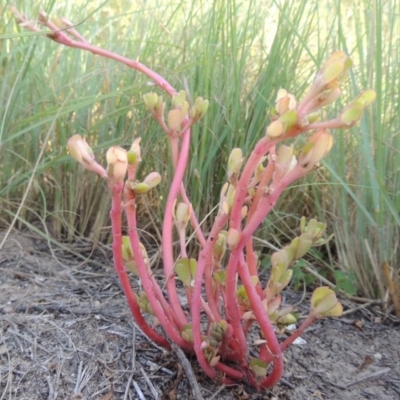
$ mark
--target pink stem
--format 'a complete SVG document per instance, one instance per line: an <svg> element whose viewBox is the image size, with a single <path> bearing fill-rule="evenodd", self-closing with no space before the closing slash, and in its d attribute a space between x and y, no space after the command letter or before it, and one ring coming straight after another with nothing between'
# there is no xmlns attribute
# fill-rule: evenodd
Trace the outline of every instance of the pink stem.
<svg viewBox="0 0 400 400"><path fill-rule="evenodd" d="M197 218L195 214L194 210L192 210L190 217L191 224L194 230L198 240L202 248L203 246L203 249L206 243L206 240ZM183 200L186 204L190 204L190 202L186 192L185 189L184 185L182 184L180 189L180 193Z"/></svg>
<svg viewBox="0 0 400 400"><path fill-rule="evenodd" d="M341 122L339 117L337 117L337 118L326 121L316 122L309 125L308 124L307 130L329 129L339 129L343 127L343 122Z"/></svg>
<svg viewBox="0 0 400 400"><path fill-rule="evenodd" d="M204 264L205 286L207 300L211 309L217 320L221 318L220 316L218 300L219 296L218 292L214 294L213 288L212 265L212 260L215 244L219 234L227 222L229 217L228 215L224 215L220 216L218 215L214 222L213 226L209 235L206 245L199 256L199 264L202 263L201 268L203 268L203 262Z"/></svg>
<svg viewBox="0 0 400 400"><path fill-rule="evenodd" d="M188 158L190 142L190 129L183 134L181 150L179 158L176 167L174 176L171 184L166 203L163 223L162 236L162 249L164 272L166 279L166 286L170 304L180 321L182 325L187 324L187 319L185 313L184 313L177 294L175 282L173 248L173 208L182 184Z"/></svg>
<svg viewBox="0 0 400 400"><path fill-rule="evenodd" d="M245 263L243 255L242 256L238 268L240 276L250 301L252 310L258 322L266 340L269 348L273 356L273 369L270 380L273 383L269 386L272 386L277 383L281 378L283 374L283 359L282 354L278 340L267 314L264 309L262 302L251 279L249 272Z"/></svg>
<svg viewBox="0 0 400 400"><path fill-rule="evenodd" d="M243 380L244 376L243 372L241 372L220 362L219 361L215 367L218 370L222 372L228 376L236 380L237 381Z"/></svg>
<svg viewBox="0 0 400 400"><path fill-rule="evenodd" d="M132 314L140 329L153 341L169 350L172 348L166 339L160 335L148 325L141 313L140 308L137 303L131 287L127 273L124 267L122 255L122 203L122 191L123 183L119 183L110 189L112 196L112 205L110 213L112 224L113 242L112 246L115 269L120 281L123 290Z"/></svg>
<svg viewBox="0 0 400 400"><path fill-rule="evenodd" d="M175 318L166 303L162 302L166 308L164 310L157 298L161 293L161 291L157 283L150 278L148 272L147 267L143 259L143 258L139 243L139 239L137 231L135 213L130 204L127 208L127 215L130 241L134 257L142 283L142 284L155 315L166 332L169 337L178 345L184 349L188 350L192 350L191 344L183 340L175 325ZM155 282L157 286L153 286Z"/></svg>
<svg viewBox="0 0 400 400"><path fill-rule="evenodd" d="M240 275L252 306L252 309L259 323L274 358L274 368L269 377L265 378L265 384L273 385L278 382L283 372L283 367L282 354L279 343L264 309L260 298L251 280L251 277L244 263L243 248L256 229L269 213L276 203L284 189L290 184L307 173L305 169L298 166L288 174L284 176L271 194L267 195L260 201L258 209L255 211L242 232L240 241L237 246L231 253L229 260L227 269L228 273L227 284L227 311L232 319L232 326L237 337L240 338L243 332L238 322L238 313L236 305L236 294L234 289L236 285L236 270L239 263ZM241 344L246 345L245 339Z"/></svg>
<svg viewBox="0 0 400 400"><path fill-rule="evenodd" d="M254 252L252 236L250 238L246 244L246 262L251 276L259 276L257 268L257 264L256 259ZM262 284L258 281L256 285L256 289L258 294L260 298L263 298L264 296L261 285Z"/></svg>
<svg viewBox="0 0 400 400"><path fill-rule="evenodd" d="M186 250L186 237L185 228L178 230L179 239L181 251L181 258L188 258L188 256Z"/></svg>
<svg viewBox="0 0 400 400"><path fill-rule="evenodd" d="M227 320L231 325L233 329L234 335L237 341L238 346L237 350L238 354L238 359L241 360L242 364L246 364L247 343L246 338L241 321L241 315L236 297L237 279L236 273L240 255L242 254L242 249L237 248L231 252L229 259L227 268L226 287L226 300L225 304Z"/></svg>
<svg viewBox="0 0 400 400"><path fill-rule="evenodd" d="M300 335L304 333L304 332L309 326L315 322L315 317L311 316L313 315L308 315L307 317L295 332L294 332L286 339L280 345L282 352L286 350Z"/></svg>
<svg viewBox="0 0 400 400"><path fill-rule="evenodd" d="M249 158L245 165L238 182L235 196L231 214L231 222L230 227L240 231L241 216L241 212L244 202L246 196L248 192L248 188L251 177L254 171L261 159L268 150L276 144L276 141L271 141L268 137L264 137L259 140L254 149L251 153Z"/></svg>
<svg viewBox="0 0 400 400"><path fill-rule="evenodd" d="M306 319L296 331L282 343L281 343L280 347L282 352L289 346L293 343L293 341L301 335L315 320L315 318L309 315ZM273 386L276 382L275 383L276 378L271 374L263 380L261 382L259 387L266 388ZM268 362L272 361L272 357L269 353L269 357L267 357L266 362Z"/></svg>
<svg viewBox="0 0 400 400"><path fill-rule="evenodd" d="M209 235L205 247L200 251L195 280L195 285L193 289L193 294L191 307L192 325L194 344L194 350L201 366L207 374L212 378L216 376L215 371L210 367L205 358L201 345L202 341L201 334L201 323L200 319L201 303L200 301L203 278L207 264L211 259L216 239L219 233L227 221L227 216L217 216L212 229ZM219 312L213 298L212 289L210 297L207 292L207 298L211 311L215 315L214 320L219 320L220 318ZM206 283L206 288L209 283L211 288L211 282Z"/></svg>
<svg viewBox="0 0 400 400"><path fill-rule="evenodd" d="M199 241L201 246L204 247L206 240L196 216L194 210L192 210L190 217L191 224ZM169 135L171 151L174 167L176 170L179 157L179 153L178 138L171 135ZM184 186L182 182L180 189L180 194L183 200L187 205L191 204L186 192L186 191ZM183 131L184 135L189 128Z"/></svg>
<svg viewBox="0 0 400 400"><path fill-rule="evenodd" d="M151 79L171 97L176 94L176 90L170 85L168 81L158 74L138 61L133 60L110 51L103 49L85 42L73 40L56 26L48 20L45 25L52 29L54 33L48 36L54 41L65 46L85 50L97 55L99 55L122 63L142 73Z"/></svg>
<svg viewBox="0 0 400 400"><path fill-rule="evenodd" d="M228 215L218 215L214 223L211 231L209 235L205 247L200 251L194 288L193 291L194 300L201 297L201 290L203 279L203 275L206 273L205 281L206 293L209 306L217 321L220 319L220 315L217 304L216 304L212 287L212 282L211 267L213 251L217 237L225 225L228 219ZM200 303L197 301L193 301L192 312L192 318L193 326L198 326L200 331ZM198 338L200 344L200 332Z"/></svg>

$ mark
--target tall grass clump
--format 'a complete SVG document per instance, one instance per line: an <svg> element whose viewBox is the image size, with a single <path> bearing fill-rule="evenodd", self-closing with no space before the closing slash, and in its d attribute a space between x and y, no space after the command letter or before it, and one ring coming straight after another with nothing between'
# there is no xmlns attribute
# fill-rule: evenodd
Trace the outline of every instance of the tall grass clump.
<svg viewBox="0 0 400 400"><path fill-rule="evenodd" d="M140 61L167 76L174 87L186 90L191 101L199 94L211 100L205 119L194 128L186 187L198 214L206 215L217 202L224 177L224 168L231 148L241 147L246 154L263 133L278 89L283 86L301 96L308 85L311 73L334 49L343 49L356 61L355 72L348 83L343 102L354 97L361 87L373 87L379 95L372 111L363 118L361 126L338 136L336 149L313 178L311 188L285 191L279 213L271 214L260 234L263 246L278 248L288 241L302 214L325 220L335 235L334 244L323 253L315 254L309 262L327 270L318 272L336 284L344 278L347 291L380 298L386 291L379 265L385 261L398 268L397 244L399 237L399 172L396 163L399 145L399 124L395 114L399 107L399 78L395 68L398 63L399 28L395 12L398 2L340 1L255 1L241 2L236 0L172 2L154 0L145 2L111 1L100 3L76 1L66 4L50 1L42 7L50 15L66 15L79 25L79 31L91 42ZM142 150L150 155L143 164L141 174L157 169L166 176L171 176L166 157L166 140L153 121L143 110L142 95L149 91L148 80L121 65L83 52L63 48L17 27L7 7L0 10L4 23L0 28L1 105L0 110L0 180L1 224L8 227L13 220L19 228L49 230L55 240L73 240L77 236L88 236L95 241L109 238L108 194L100 180L96 185L70 161L64 147L70 134L79 133L86 137L98 155L114 144L129 144L135 136L142 136ZM165 198L153 197L140 204L139 218L148 222L145 229L156 234L155 223L160 221ZM37 15L38 7L31 1L19 6L20 11L29 16ZM207 220L202 223L207 232Z"/></svg>
<svg viewBox="0 0 400 400"><path fill-rule="evenodd" d="M348 94L350 98L364 85L374 88L377 94L376 102L364 116L360 126L338 136L338 151L332 153L326 164L326 186L314 187L313 197L317 202L322 219L331 221L334 233L338 259L338 265L360 294L368 297L384 299L387 294L387 286L382 269L383 264L387 263L391 268L392 279L395 280L400 268L400 253L399 249L400 231L400 170L398 161L400 148L400 122L398 115L400 108L400 76L395 68L399 65L400 23L397 12L399 5L397 1L382 2L378 1L368 2L359 1L351 5L343 2L336 2L336 17L334 33L335 45L345 50L355 61L356 66L350 81Z"/></svg>
<svg viewBox="0 0 400 400"><path fill-rule="evenodd" d="M167 4L162 1L131 5L129 10L120 2L107 3L96 9L90 2L62 6L49 3L45 11L49 13L66 14L82 23L83 35L96 43L105 45L118 53L136 57L168 76L176 87L191 88L190 97L201 93L213 100L207 118L194 133L190 171L189 190L197 207L207 211L218 195L223 178L214 173L223 169L229 150L235 146L250 147L261 134L267 118L266 107L272 104L277 91L287 80L285 71L289 68L294 71L304 46L303 39L311 32L305 11L305 2L288 4L281 10L274 3L254 2L243 3L228 0L216 2ZM20 199L26 194L24 205L18 213L19 227L36 219L50 226L55 238L89 235L101 239L109 232L99 229L107 225L108 217L101 200L106 195L101 184L88 186L85 175L74 175L75 167L66 159L65 144L70 132L80 132L94 140L95 150L101 150L117 142L130 142L133 136L144 132L143 149L151 148L154 154L162 154L166 141L156 130L153 122L140 112L141 95L148 89L147 80L121 66L83 53L57 49L53 44L18 30L8 12L3 9L6 22L3 28L2 64L4 101L1 138L4 185L0 188L4 206L3 223L11 221L16 213ZM154 199L152 206L143 205L143 214L156 212L153 218L158 218L163 206L163 199ZM166 160L155 157L142 168L164 170L168 173ZM270 81L260 89L262 98L256 99L258 75L269 70ZM37 9L24 3L23 13L36 16ZM212 187L208 196L201 195L206 187ZM85 204L92 205L83 214L82 209Z"/></svg>

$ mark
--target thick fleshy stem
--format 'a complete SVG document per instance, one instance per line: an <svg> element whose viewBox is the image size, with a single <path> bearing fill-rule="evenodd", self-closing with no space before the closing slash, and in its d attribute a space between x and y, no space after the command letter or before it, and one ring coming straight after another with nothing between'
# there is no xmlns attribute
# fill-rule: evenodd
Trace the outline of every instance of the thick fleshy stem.
<svg viewBox="0 0 400 400"><path fill-rule="evenodd" d="M191 226L194 230L198 240L201 246L204 247L206 242L204 235L193 209L190 215ZM170 145L172 156L172 158L175 170L176 170L178 162L179 156L179 139L177 136L169 135ZM190 205L190 202L186 192L184 184L182 182L180 189L180 194L184 202L188 205ZM184 129L183 134L187 133Z"/></svg>
<svg viewBox="0 0 400 400"><path fill-rule="evenodd" d="M304 333L304 332L309 326L315 322L315 317L311 316L313 315L308 315L307 317L295 332L294 332L286 339L280 344L281 351L284 352L300 335ZM272 387L270 383L273 379L269 377L267 377L265 381L261 382L261 387L267 388L268 387ZM265 362L269 363L273 361L273 356L269 353L267 353L265 358ZM263 348L264 352L265 354L265 348L264 350Z"/></svg>
<svg viewBox="0 0 400 400"><path fill-rule="evenodd" d="M306 329L315 322L316 318L310 314L306 318L299 327L296 331L295 331L286 339L280 345L282 352L286 350L301 334L303 334Z"/></svg>
<svg viewBox="0 0 400 400"><path fill-rule="evenodd" d="M202 339L201 334L201 324L200 317L201 303L200 303L202 283L205 270L207 263L212 256L212 251L217 235L221 231L227 220L227 216L217 216L210 234L209 235L205 246L201 251L199 256L195 280L195 285L193 289L192 303L191 306L192 326L194 345L194 350L199 362L203 369L206 368L205 372L211 377L216 377L215 372L208 364L206 360L202 349L201 348ZM211 298L207 296L210 308L214 315L216 320L220 319L219 312L213 300L213 295L211 292Z"/></svg>
<svg viewBox="0 0 400 400"><path fill-rule="evenodd" d="M169 350L171 349L171 347L167 340L148 325L142 314L139 306L133 293L129 278L124 266L122 255L122 193L123 183L118 183L118 184L110 188L112 195L112 205L110 215L112 224L113 240L112 248L113 250L114 266L129 306L133 316L140 329L153 341Z"/></svg>
<svg viewBox="0 0 400 400"><path fill-rule="evenodd" d="M257 276L258 278L257 262L253 246L253 239L251 236L250 238L246 244L246 263L248 267L250 275L253 276ZM262 299L264 296L260 281L259 283L259 280L256 284L256 289L258 294Z"/></svg>
<svg viewBox="0 0 400 400"><path fill-rule="evenodd" d="M237 381L243 380L243 379L245 375L241 372L220 362L219 361L215 367L215 368L226 375L236 380Z"/></svg>
<svg viewBox="0 0 400 400"><path fill-rule="evenodd" d="M238 358L242 363L243 366L247 368L246 354L247 352L247 341L241 321L241 315L236 297L237 279L237 265L239 261L239 258L242 253L243 247L240 249L236 249L230 253L228 262L226 280L226 300L225 304L226 310L227 320L231 325L238 345L237 350L238 354Z"/></svg>
<svg viewBox="0 0 400 400"><path fill-rule="evenodd" d="M181 325L176 315L173 313L169 304L165 298L160 287L157 282L151 271L144 277L141 276L141 279L150 279L155 295L163 310L169 320L173 323L176 328L181 329ZM128 232L137 231L136 214L136 210L135 199L132 195L130 191L126 190L125 193L125 211L127 219L128 225ZM130 234L130 241L135 240ZM144 262L142 254L141 256L141 262Z"/></svg>
<svg viewBox="0 0 400 400"><path fill-rule="evenodd" d="M145 75L153 81L161 88L168 93L171 98L177 91L172 87L166 79L141 63L118 54L98 47L90 44L86 40L82 41L73 40L64 32L68 32L68 29L64 30L60 30L57 26L45 17L40 15L39 19L41 23L54 32L48 35L49 38L58 43L69 47L76 48L88 51L94 54L118 61L140 72Z"/></svg>
<svg viewBox="0 0 400 400"><path fill-rule="evenodd" d="M202 251L203 257L199 257L199 263L203 263L204 263L204 280L207 300L213 313L217 319L220 319L220 313L218 301L219 296L218 292L214 294L213 288L212 265L212 260L215 244L219 234L224 227L228 220L229 216L224 214L225 215L218 215L215 220L205 247ZM203 269L203 264L201 266Z"/></svg>
<svg viewBox="0 0 400 400"><path fill-rule="evenodd" d="M133 253L142 282L143 287L146 293L151 306L158 320L168 336L180 347L185 350L192 351L192 345L184 340L176 329L175 326L165 313L157 299L155 289L151 280L148 275L146 266L141 255L141 251L137 231L133 229L129 229L129 235Z"/></svg>
<svg viewBox="0 0 400 400"><path fill-rule="evenodd" d="M184 341L180 334L177 330L175 324L175 317L172 317L170 312L165 313L165 311L157 298L159 292L154 285L154 283L149 276L147 269L147 265L145 264L140 246L140 242L136 227L135 214L133 210L127 210L127 215L129 228L128 231L133 254L142 283L144 289L146 293L151 306L158 320L168 336L180 347L185 350L192 351L192 346L189 342ZM127 207L132 207L132 203L131 205ZM168 310L169 307L165 309Z"/></svg>
<svg viewBox="0 0 400 400"><path fill-rule="evenodd" d="M276 144L276 141L271 141L268 137L264 137L258 141L254 149L251 153L249 158L247 161L241 174L237 185L236 192L232 208L231 217L230 227L240 231L241 216L241 212L244 202L246 196L248 191L249 182L254 171L260 161L266 152Z"/></svg>
<svg viewBox="0 0 400 400"><path fill-rule="evenodd" d="M164 271L166 279L166 286L170 303L172 308L177 315L182 325L187 324L187 319L185 313L184 313L178 297L175 283L173 247L173 215L174 205L178 195L179 194L187 164L190 144L190 129L183 134L181 149L175 171L166 202L162 233L162 251Z"/></svg>
<svg viewBox="0 0 400 400"><path fill-rule="evenodd" d="M308 170L298 166L285 176L282 179L272 193L266 196L260 201L258 209L254 213L241 233L241 237L237 246L231 253L228 264L227 271L228 275L227 280L227 311L231 312L235 312L235 308L231 305L236 302L236 296L230 285L235 286L235 281L231 282L232 276L235 278L237 267L239 267L239 272L249 298L254 313L261 328L270 350L274 359L274 367L271 375L266 378L264 384L273 385L278 382L283 372L283 364L280 346L274 331L251 279L251 277L244 263L243 248L261 222L269 213L275 205L281 194L291 183L308 173ZM235 320L231 324L237 337L242 331ZM231 315L231 318L237 319L237 315Z"/></svg>
<svg viewBox="0 0 400 400"><path fill-rule="evenodd" d="M238 267L239 274L247 293L251 306L253 312L267 341L267 345L273 356L273 369L271 373L269 382L271 382L269 386L273 386L275 384L281 379L283 372L283 359L278 340L274 331L273 327L263 306L260 298L252 281L246 263L245 265L243 254Z"/></svg>
<svg viewBox="0 0 400 400"><path fill-rule="evenodd" d="M265 194L265 190L272 178L275 171L275 161L272 159L275 154L275 146L272 146L269 150L269 159L268 163L263 172L255 194L252 200L252 203L248 212L247 220L251 219L252 216L258 207L260 201Z"/></svg>

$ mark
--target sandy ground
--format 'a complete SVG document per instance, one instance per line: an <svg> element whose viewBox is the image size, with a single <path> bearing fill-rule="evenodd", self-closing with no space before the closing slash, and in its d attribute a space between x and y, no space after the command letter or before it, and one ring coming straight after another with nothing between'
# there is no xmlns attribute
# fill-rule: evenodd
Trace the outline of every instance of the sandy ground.
<svg viewBox="0 0 400 400"><path fill-rule="evenodd" d="M158 348L144 337L133 322L116 278L107 252L92 254L90 261L85 262L49 247L46 241L18 233L12 233L0 253L0 399L16 400L95 399L105 400L118 399L195 399L184 367L184 360L174 352L168 353ZM284 399L355 400L362 399L387 400L400 399L400 321L383 313L378 306L361 307L344 300L346 315L338 319L323 320L312 326L302 337L306 343L292 346L285 352L285 373L281 383L271 390L259 394L244 384L228 388L208 379L200 370L195 359L189 357L190 365L204 399ZM90 246L83 244L74 249L81 254L91 255ZM289 293L295 303L302 294ZM306 295L304 309L308 304Z"/></svg>

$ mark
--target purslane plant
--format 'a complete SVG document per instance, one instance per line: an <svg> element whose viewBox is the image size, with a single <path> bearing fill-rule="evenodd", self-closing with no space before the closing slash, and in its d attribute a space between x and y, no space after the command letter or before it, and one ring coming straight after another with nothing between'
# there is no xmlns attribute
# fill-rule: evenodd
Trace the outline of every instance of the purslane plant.
<svg viewBox="0 0 400 400"><path fill-rule="evenodd" d="M208 101L200 97L190 106L184 91L177 92L164 78L140 63L90 44L78 33L67 19L62 19L57 25L40 12L38 22L50 30L47 36L59 44L88 51L123 63L147 76L172 99L169 107L160 94L153 92L144 95L144 104L167 135L170 143L174 173L168 192L162 228L162 251L166 296L153 275L145 247L140 241L136 217L136 199L147 194L161 182L160 173L153 172L141 180L135 174L141 160L140 137L134 140L129 150L114 146L107 151L107 169L97 162L90 147L80 135L73 135L68 142L69 154L84 167L104 178L112 195L111 213L114 265L133 316L141 330L157 344L170 349L170 340L186 351L195 353L199 363L206 374L227 384L242 380L259 389L274 386L284 373L282 352L314 322L320 318L342 315L342 307L333 291L327 287L317 288L312 295L310 312L296 330L283 340L278 340L286 326L298 323L299 317L291 307L282 305L281 293L293 277L291 266L313 247L324 244L325 224L312 219L308 223L302 217L299 235L289 244L271 255L271 275L264 288L258 277L258 261L253 248L253 234L275 206L282 192L291 184L314 170L333 146L333 138L328 129L348 128L358 122L364 110L375 98L373 90L366 90L344 108L334 119L320 121L320 110L338 99L341 94L340 85L352 64L350 58L341 51L334 52L317 73L309 90L300 102L284 89L279 90L270 123L264 135L246 158L238 148L232 150L227 165L227 181L221 191L219 207L209 233L203 231L185 190L184 177L188 162L191 128L207 111ZM200 248L197 259L187 257L186 238L191 226ZM307 132L314 132L300 151L281 142ZM258 356L250 358L247 337L250 329L259 333L259 340L252 344L258 349ZM14 9L14 14L21 25L34 31L41 31L37 24ZM139 276L143 291L134 294L128 273ZM187 297L188 309L182 305L177 290L177 279L181 282ZM179 256L175 259L173 241L174 227L179 239ZM127 236L123 236L123 212L127 222ZM146 315L154 317L154 323Z"/></svg>

